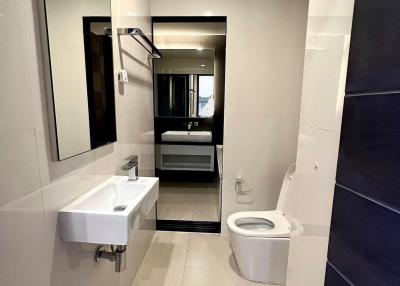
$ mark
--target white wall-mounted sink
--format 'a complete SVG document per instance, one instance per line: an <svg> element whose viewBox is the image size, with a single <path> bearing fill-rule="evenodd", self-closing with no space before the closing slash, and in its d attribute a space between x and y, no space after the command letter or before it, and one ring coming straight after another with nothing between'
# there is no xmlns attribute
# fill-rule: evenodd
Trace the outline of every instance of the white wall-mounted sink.
<svg viewBox="0 0 400 286"><path fill-rule="evenodd" d="M158 178L148 177L141 177L136 181L128 181L128 177L122 176L114 176L83 195L64 208L59 211L62 235L62 240L69 241L102 244L123 245L127 245L129 238L140 226L157 201L159 193L159 187Z"/></svg>
<svg viewBox="0 0 400 286"><path fill-rule="evenodd" d="M168 131L161 134L162 141L166 141L172 142L170 141L181 142L211 142L212 140L212 132L208 131Z"/></svg>

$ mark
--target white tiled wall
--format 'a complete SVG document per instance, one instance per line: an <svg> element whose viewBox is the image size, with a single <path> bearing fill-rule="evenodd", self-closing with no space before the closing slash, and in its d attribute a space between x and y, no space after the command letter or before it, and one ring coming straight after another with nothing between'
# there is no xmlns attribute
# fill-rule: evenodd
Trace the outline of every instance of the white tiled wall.
<svg viewBox="0 0 400 286"><path fill-rule="evenodd" d="M222 203L222 229L226 233L226 217L232 213L241 210L263 210L275 208L282 179L287 167L295 160L299 118L300 101L308 1L304 0L283 0L279 1L263 0L242 1L238 0L152 0L151 15L156 16L201 16L206 15L227 16L226 67L224 137L224 165ZM237 198L233 183L238 175L246 180L246 186L253 191L247 196Z"/></svg>
<svg viewBox="0 0 400 286"><path fill-rule="evenodd" d="M96 263L93 258L95 246L67 243L60 241L57 226L57 210L111 175L118 174L124 158L133 153L139 153L140 175L153 175L154 171L152 79L151 65L142 49L127 39L121 39L121 58L116 40L114 47L114 60L116 72L122 64L129 74L130 83L122 88L116 83L116 95L118 142L60 162L52 160L49 123L47 112L46 91L48 87L44 75L48 68L43 62L47 55L42 53L41 30L39 24L42 1L21 0L19 1L0 1L0 30L2 37L0 45L0 256L3 260L0 264L0 285L17 286L117 285L130 285L141 256L153 234L154 225L148 225L128 244L127 271L120 275L113 272L113 264L108 262ZM122 25L137 26L150 33L150 10L149 1L112 0L113 16ZM114 29L118 23L114 22Z"/></svg>
<svg viewBox="0 0 400 286"><path fill-rule="evenodd" d="M288 286L320 286L324 284L325 269L335 180L340 131L345 85L354 1L342 0L338 1L320 0L310 0L309 9L301 107L301 115L298 144L296 173L294 177L294 186L290 195L287 212L298 220L301 225L301 234L292 238L290 248L287 283Z"/></svg>

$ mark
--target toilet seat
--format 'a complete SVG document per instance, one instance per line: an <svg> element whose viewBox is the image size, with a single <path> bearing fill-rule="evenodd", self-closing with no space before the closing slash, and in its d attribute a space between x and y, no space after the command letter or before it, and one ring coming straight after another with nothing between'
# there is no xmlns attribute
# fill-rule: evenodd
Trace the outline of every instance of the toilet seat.
<svg viewBox="0 0 400 286"><path fill-rule="evenodd" d="M277 238L290 238L290 224L282 212L277 210L271 211L251 211L234 213L228 217L227 222L229 229L237 234L249 237Z"/></svg>

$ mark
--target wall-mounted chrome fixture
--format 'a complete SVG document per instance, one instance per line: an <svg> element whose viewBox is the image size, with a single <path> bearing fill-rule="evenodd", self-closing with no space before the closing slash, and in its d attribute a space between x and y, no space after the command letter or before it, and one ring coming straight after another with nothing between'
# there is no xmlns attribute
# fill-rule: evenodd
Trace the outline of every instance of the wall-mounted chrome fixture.
<svg viewBox="0 0 400 286"><path fill-rule="evenodd" d="M107 251L105 246L99 246L96 251L95 255L95 259L98 263L100 259L105 259L115 263L115 271L117 272L121 272L125 270L126 268L126 246L124 245L119 245L115 247L111 244L111 251Z"/></svg>
<svg viewBox="0 0 400 286"><path fill-rule="evenodd" d="M239 176L236 178L235 185L235 190L237 194L241 196L246 195L252 191L252 188L248 189L244 189L244 184L245 186L246 181Z"/></svg>
<svg viewBox="0 0 400 286"><path fill-rule="evenodd" d="M198 109L198 90L197 92L198 86L198 76L193 75L195 74L190 74L189 77L189 117L197 117Z"/></svg>
<svg viewBox="0 0 400 286"><path fill-rule="evenodd" d="M139 28L118 28L117 31L117 35L119 36L124 35L128 35L130 36L138 42L150 55L153 59L161 59L162 55L155 45L152 42ZM110 29L105 29L105 33L106 35L110 35L112 34L112 30Z"/></svg>
<svg viewBox="0 0 400 286"><path fill-rule="evenodd" d="M129 179L127 180L131 181L135 181L138 180L139 176L138 175L138 157L137 155L133 155L129 157L125 160L128 160L128 163L124 164L121 168L121 170L129 172L128 173Z"/></svg>
<svg viewBox="0 0 400 286"><path fill-rule="evenodd" d="M242 179L240 175L236 177L235 183L235 187L234 187L236 194L236 202L240 204L252 204L253 200L251 194L253 190L246 181L247 180Z"/></svg>

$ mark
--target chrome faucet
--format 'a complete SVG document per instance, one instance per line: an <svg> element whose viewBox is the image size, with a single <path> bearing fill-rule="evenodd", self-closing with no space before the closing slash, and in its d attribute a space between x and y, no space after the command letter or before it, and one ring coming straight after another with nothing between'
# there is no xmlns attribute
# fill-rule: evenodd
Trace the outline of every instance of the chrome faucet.
<svg viewBox="0 0 400 286"><path fill-rule="evenodd" d="M134 181L138 180L139 176L138 175L138 156L136 155L132 155L134 156L129 157L129 162L125 164L121 167L121 169L128 172L129 181Z"/></svg>
<svg viewBox="0 0 400 286"><path fill-rule="evenodd" d="M192 130L191 129L193 123L192 122L188 122L188 125L187 126L188 130Z"/></svg>

